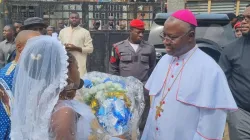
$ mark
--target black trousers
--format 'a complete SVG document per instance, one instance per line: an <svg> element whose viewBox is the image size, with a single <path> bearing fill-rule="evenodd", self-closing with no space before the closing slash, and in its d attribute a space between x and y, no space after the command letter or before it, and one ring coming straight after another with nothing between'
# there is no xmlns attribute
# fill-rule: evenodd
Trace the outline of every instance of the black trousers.
<svg viewBox="0 0 250 140"><path fill-rule="evenodd" d="M240 108L237 111L228 113L228 117L229 133L230 140L249 140L250 138L250 112L247 111Z"/></svg>
<svg viewBox="0 0 250 140"><path fill-rule="evenodd" d="M141 117L141 121L139 126L140 134L141 136L142 134L146 123L150 108L150 98L148 90L147 91L144 87L144 95L145 107L143 113Z"/></svg>

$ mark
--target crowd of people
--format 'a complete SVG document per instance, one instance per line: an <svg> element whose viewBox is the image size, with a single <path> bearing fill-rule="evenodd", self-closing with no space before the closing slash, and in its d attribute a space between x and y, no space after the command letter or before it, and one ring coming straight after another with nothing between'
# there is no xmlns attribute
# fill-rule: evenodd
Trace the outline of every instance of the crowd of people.
<svg viewBox="0 0 250 140"><path fill-rule="evenodd" d="M176 11L165 21L163 30L160 35L167 52L156 65L156 52L154 46L142 39L146 24L141 20L135 19L130 22L129 38L113 45L109 65L109 74L126 77L133 76L142 82L144 86L144 94L145 106L138 129L140 134L137 139L146 140L189 140L222 139L226 122L229 124L229 132L231 140L237 140L250 139L249 125L250 115L249 106L250 98L249 94L250 68L248 64L250 24L250 4L241 16L241 21L232 21L235 34L238 39L225 46L218 65L213 59L198 48L195 40L197 21L193 13L186 9ZM87 73L86 67L87 55L95 51L89 31L79 26L80 18L78 13L72 12L69 19L70 27L60 26L59 30L45 24L41 18L35 17L26 19L23 23L19 22L4 27L4 41L0 43L0 122L0 140L65 140L110 139L114 140L133 139L129 136L112 136L93 129L93 124L98 124L95 116L87 105L79 100L77 91L84 87L84 82L81 78Z"/></svg>

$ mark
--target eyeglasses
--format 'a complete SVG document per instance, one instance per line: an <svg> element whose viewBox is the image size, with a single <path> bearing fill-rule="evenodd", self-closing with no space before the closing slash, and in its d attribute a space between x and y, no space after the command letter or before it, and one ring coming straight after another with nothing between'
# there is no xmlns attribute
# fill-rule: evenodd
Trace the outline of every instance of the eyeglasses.
<svg viewBox="0 0 250 140"><path fill-rule="evenodd" d="M250 15L245 15L247 16L241 15L239 15L238 18L240 21L246 20L244 21L250 21Z"/></svg>
<svg viewBox="0 0 250 140"><path fill-rule="evenodd" d="M162 32L160 33L160 37L162 40L162 41L166 40L171 42L172 43L181 38L189 34L191 30L189 30L189 31L182 35L177 37L170 37L166 35L164 35L164 32Z"/></svg>

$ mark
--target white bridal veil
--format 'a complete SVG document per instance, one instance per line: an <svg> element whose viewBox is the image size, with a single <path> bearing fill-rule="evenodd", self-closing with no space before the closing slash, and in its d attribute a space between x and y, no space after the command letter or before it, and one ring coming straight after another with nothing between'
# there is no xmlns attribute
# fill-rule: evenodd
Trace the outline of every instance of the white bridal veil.
<svg viewBox="0 0 250 140"><path fill-rule="evenodd" d="M60 92L62 91L67 84L67 77L68 68L67 70L68 63L67 61L68 57L66 51L62 45L58 41L54 39L49 36L39 36L31 39L27 42L26 46L21 55L18 66L16 68L15 81L13 89L14 91L14 102L12 114L11 119L12 122L11 127L11 140L37 140L42 139L44 140L49 139L49 129L51 114L55 105L58 101Z"/></svg>

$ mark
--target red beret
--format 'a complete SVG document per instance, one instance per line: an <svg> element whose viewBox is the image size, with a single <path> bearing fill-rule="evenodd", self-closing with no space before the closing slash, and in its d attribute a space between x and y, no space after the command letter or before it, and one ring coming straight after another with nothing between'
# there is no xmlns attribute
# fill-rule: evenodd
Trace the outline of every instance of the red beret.
<svg viewBox="0 0 250 140"><path fill-rule="evenodd" d="M144 27L144 22L143 21L138 19L135 19L130 22L130 27L136 28L142 30L146 29Z"/></svg>
<svg viewBox="0 0 250 140"><path fill-rule="evenodd" d="M234 29L239 28L241 26L241 22L237 22L234 26Z"/></svg>

